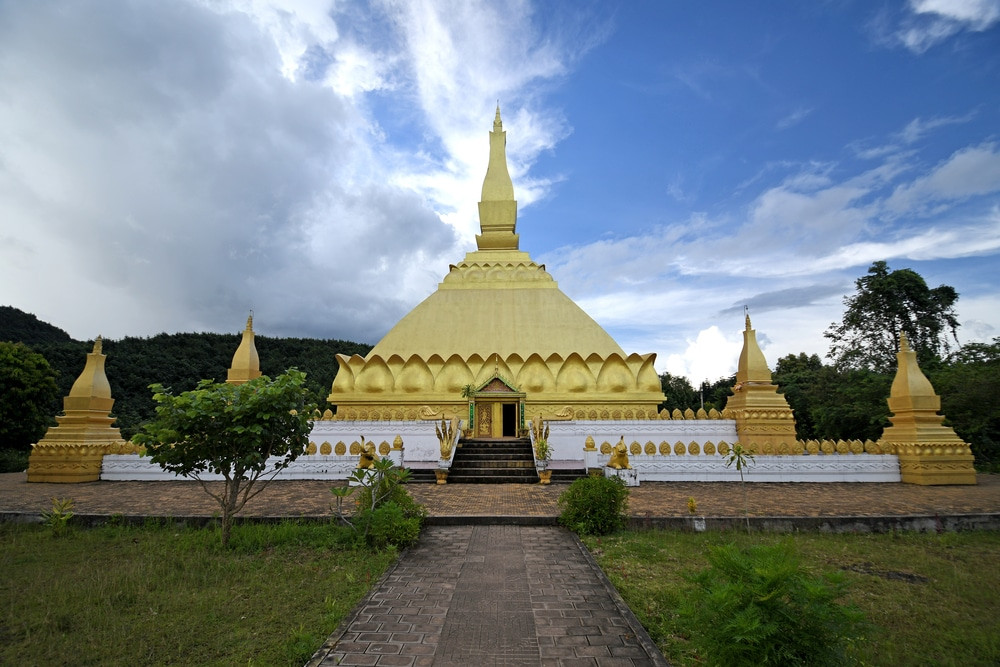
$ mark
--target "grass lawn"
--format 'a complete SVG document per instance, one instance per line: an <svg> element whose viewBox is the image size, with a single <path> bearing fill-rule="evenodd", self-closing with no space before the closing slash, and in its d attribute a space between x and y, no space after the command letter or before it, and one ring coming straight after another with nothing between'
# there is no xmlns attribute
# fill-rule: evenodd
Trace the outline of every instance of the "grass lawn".
<svg viewBox="0 0 1000 667"><path fill-rule="evenodd" d="M171 525L115 526L71 530L63 537L54 537L46 526L0 523L0 664L104 664L303 665L395 558L395 551L377 553L354 547L345 528L328 524L282 523L234 526L231 549L222 550L218 530Z"/></svg>
<svg viewBox="0 0 1000 667"><path fill-rule="evenodd" d="M689 632L675 612L689 584L683 574L706 568L704 555L710 546L732 542L743 545L792 541L806 568L814 572L843 570L851 587L845 600L861 608L875 628L859 649L863 665L1000 665L1000 532L945 533L940 535L909 533L844 535L803 533L787 536L765 534L644 531L584 539L600 564L666 657L675 665L700 664L688 641Z"/></svg>

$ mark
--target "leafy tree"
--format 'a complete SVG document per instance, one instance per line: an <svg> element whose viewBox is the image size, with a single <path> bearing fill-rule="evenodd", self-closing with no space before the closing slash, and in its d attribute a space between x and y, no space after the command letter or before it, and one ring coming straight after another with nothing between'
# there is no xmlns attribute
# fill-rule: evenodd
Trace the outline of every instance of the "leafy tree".
<svg viewBox="0 0 1000 667"><path fill-rule="evenodd" d="M26 451L43 436L52 419L59 397L55 374L45 357L20 343L0 342L0 450L13 450Z"/></svg>
<svg viewBox="0 0 1000 667"><path fill-rule="evenodd" d="M790 354L778 360L772 378L786 398L795 415L797 439L806 440L819 438L815 423L814 412L823 401L823 396L816 391L824 365L817 354L809 355L802 353L796 355Z"/></svg>
<svg viewBox="0 0 1000 667"><path fill-rule="evenodd" d="M954 309L958 296L954 288L944 285L931 289L919 274L909 269L890 270L885 261L872 263L867 274L856 281L857 293L844 298L846 309L841 323L833 323L824 335L832 342L828 356L840 367L854 369L865 368L884 373L894 370L900 331L905 332L922 365L938 360L951 349L951 338L957 343L956 331L959 325Z"/></svg>
<svg viewBox="0 0 1000 667"><path fill-rule="evenodd" d="M205 491L218 502L222 513L222 544L228 546L234 516L247 502L261 491L277 472L286 467L302 453L308 443L312 405L306 404L305 374L293 369L273 380L265 375L238 386L202 380L194 390L175 395L158 383L151 386L157 406L155 419L144 426L135 440L146 447L146 454L166 471L196 479ZM224 478L223 490L217 493L202 479L205 474L219 474ZM268 470L271 456L275 459L272 470Z"/></svg>
<svg viewBox="0 0 1000 667"><path fill-rule="evenodd" d="M685 377L672 375L668 371L660 374L661 388L667 399L659 408L670 410L678 409L683 411L689 408L696 411L704 405L704 410L716 409L721 412L731 394L731 389L735 382L735 375L721 378L711 383L704 382L697 388L693 387Z"/></svg>
<svg viewBox="0 0 1000 667"><path fill-rule="evenodd" d="M666 401L659 408L669 410L678 409L682 411L694 405L696 410L699 403L698 395L686 377L673 375L668 372L663 372L660 376L661 388L666 397Z"/></svg>
<svg viewBox="0 0 1000 667"><path fill-rule="evenodd" d="M877 440L888 424L888 399L893 375L862 369L847 369L823 364L818 356L802 354L788 355L778 360L773 377L795 414L797 437L802 440L816 439L847 440Z"/></svg>

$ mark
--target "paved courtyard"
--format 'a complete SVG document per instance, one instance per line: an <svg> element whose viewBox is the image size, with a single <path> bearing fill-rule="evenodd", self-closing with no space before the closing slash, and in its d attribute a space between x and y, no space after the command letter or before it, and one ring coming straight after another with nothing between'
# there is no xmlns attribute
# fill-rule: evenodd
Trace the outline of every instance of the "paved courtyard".
<svg viewBox="0 0 1000 667"><path fill-rule="evenodd" d="M929 487L895 483L747 483L748 510L752 517L850 517L981 514L1000 513L1000 475L977 475L978 485ZM77 484L26 483L26 473L0 474L0 512L37 513L51 506L51 497L72 497L78 514L115 514L153 516L212 516L219 509L197 482L97 482ZM407 486L412 496L428 508L432 517L555 517L559 514L558 498L568 485L521 485L517 484L449 485L415 484ZM743 493L739 484L727 482L656 482L630 489L629 513L637 519L688 516L687 498L695 498L698 514L707 517L742 517L744 509ZM327 481L275 481L249 503L242 514L249 516L330 516L333 497L329 489L336 483Z"/></svg>

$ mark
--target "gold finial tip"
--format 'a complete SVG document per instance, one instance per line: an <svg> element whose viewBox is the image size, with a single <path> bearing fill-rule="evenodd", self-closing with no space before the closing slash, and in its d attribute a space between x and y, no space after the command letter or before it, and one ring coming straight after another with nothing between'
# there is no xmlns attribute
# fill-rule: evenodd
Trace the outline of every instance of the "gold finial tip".
<svg viewBox="0 0 1000 667"><path fill-rule="evenodd" d="M246 327L247 330L252 330L253 318L253 314L252 309L250 313L248 316Z"/></svg>
<svg viewBox="0 0 1000 667"><path fill-rule="evenodd" d="M495 115L494 124L494 128L497 129L502 127L501 113L500 110L499 102L498 100Z"/></svg>
<svg viewBox="0 0 1000 667"><path fill-rule="evenodd" d="M900 331L900 350L906 352L904 351L909 351L910 347L909 346L908 339L905 332Z"/></svg>
<svg viewBox="0 0 1000 667"><path fill-rule="evenodd" d="M101 335L99 335L95 340L93 349L92 354L102 354L102 342L103 340Z"/></svg>
<svg viewBox="0 0 1000 667"><path fill-rule="evenodd" d="M745 308L745 322L746 330L749 330L748 331L752 329L751 325L751 321L749 315L748 307L746 305Z"/></svg>

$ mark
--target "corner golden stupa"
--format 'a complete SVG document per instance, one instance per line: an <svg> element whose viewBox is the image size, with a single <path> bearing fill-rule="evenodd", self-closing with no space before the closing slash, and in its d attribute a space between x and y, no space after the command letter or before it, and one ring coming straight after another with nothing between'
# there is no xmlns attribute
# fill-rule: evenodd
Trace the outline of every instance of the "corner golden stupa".
<svg viewBox="0 0 1000 667"><path fill-rule="evenodd" d="M476 236L477 249L451 268L435 292L397 323L366 357L338 355L339 370L327 400L337 406L336 418L350 420L411 420L443 413L465 414L470 391L475 394L469 419L474 436L515 437L535 415L599 419L656 419L658 405L665 400L653 363L656 354L627 354L597 323L561 291L551 275L518 246L516 198L506 162L505 135L498 106L490 138L490 156L479 205L481 233Z"/></svg>

